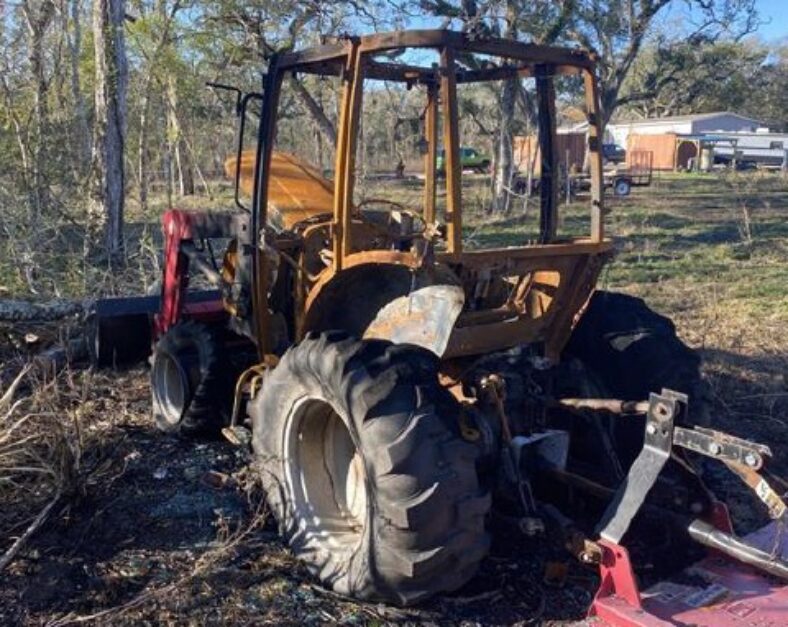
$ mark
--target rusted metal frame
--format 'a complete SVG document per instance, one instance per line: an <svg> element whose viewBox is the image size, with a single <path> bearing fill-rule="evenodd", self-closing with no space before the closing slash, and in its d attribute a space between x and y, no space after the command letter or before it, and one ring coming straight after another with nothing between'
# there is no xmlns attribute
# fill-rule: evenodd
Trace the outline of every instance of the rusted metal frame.
<svg viewBox="0 0 788 627"><path fill-rule="evenodd" d="M462 327L455 326L443 357L444 359L468 355L476 355L509 348L518 345L540 341L544 336L544 331L551 323L555 311L551 311L539 318L522 317L512 320Z"/></svg>
<svg viewBox="0 0 788 627"><path fill-rule="evenodd" d="M572 330L575 317L589 297L593 289L607 253L587 256L584 263L578 263L572 276L568 277L569 285L574 288L558 296L561 298L553 305L559 312L544 347L545 357L554 362L559 362L561 352L568 341Z"/></svg>
<svg viewBox="0 0 788 627"><path fill-rule="evenodd" d="M559 165L556 131L555 92L553 78L554 66L545 64L537 64L535 69L538 109L538 134L541 163L540 192L540 243L548 243L556 238L557 222L557 212L559 177Z"/></svg>
<svg viewBox="0 0 788 627"><path fill-rule="evenodd" d="M590 170L591 190L591 240L598 242L604 240L604 191L602 145L604 130L602 126L598 85L593 68L584 71L585 99L586 103L588 126L588 159Z"/></svg>
<svg viewBox="0 0 788 627"><path fill-rule="evenodd" d="M445 166L447 191L446 200L447 249L449 253L460 253L462 249L462 231L461 212L462 192L461 169L456 91L456 72L454 52L451 46L445 46L441 51L441 71L440 90L443 107L443 142L445 154Z"/></svg>
<svg viewBox="0 0 788 627"><path fill-rule="evenodd" d="M361 45L365 51L382 51L406 47L428 47L441 48L450 47L478 53L527 61L549 63L560 65L591 67L593 63L588 52L581 50L568 50L564 48L516 42L507 39L491 38L471 39L467 34L456 31L428 29L424 30L398 31L369 35L361 38Z"/></svg>
<svg viewBox="0 0 788 627"><path fill-rule="evenodd" d="M334 203L332 228L333 256L333 266L336 271L341 271L346 251L350 250L349 226L352 219L351 211L352 197L352 176L355 163L354 136L357 123L354 107L358 107L362 84L359 64L358 44L351 40L348 44L345 69L343 73L343 88L335 160Z"/></svg>
<svg viewBox="0 0 788 627"><path fill-rule="evenodd" d="M579 261L575 256L568 256L558 257L554 256L546 259L535 258L529 259L510 259L503 263L491 262L475 269L495 274L515 275L522 277L541 271L551 271L558 272L561 277L560 281L556 288L557 292L568 289L568 285L563 278L571 272ZM463 313L457 323L457 327L467 327L492 323L523 316L531 317L518 307L527 291L536 284L529 280L521 298L512 294L500 307ZM513 291L518 288L512 287Z"/></svg>
<svg viewBox="0 0 788 627"><path fill-rule="evenodd" d="M365 77L371 79L408 83L426 83L435 79L436 75L434 69L427 67L406 64L384 63L368 60L366 64ZM511 78L529 78L534 76L533 64L526 66L518 66L508 65L475 70L458 70L456 79L458 84L506 79ZM295 74L310 74L324 76L338 76L342 74L343 65L335 61L319 62L298 66L291 71ZM564 65L555 67L555 73L561 75L578 75L585 70L583 66Z"/></svg>
<svg viewBox="0 0 788 627"><path fill-rule="evenodd" d="M437 74L433 68L413 65L392 63L383 63L374 61L368 59L365 66L365 76L370 79L385 80L409 83L419 82L424 83L437 81Z"/></svg>
<svg viewBox="0 0 788 627"><path fill-rule="evenodd" d="M589 53L583 50L568 50L564 48L516 42L509 40L494 38L471 39L464 33L453 31L433 29L426 29L373 34L359 38L347 38L331 43L279 55L278 62L280 69L314 73L316 64L342 60L347 52L348 43L359 46L362 52L381 52L398 48L439 48L450 47L488 55L505 57L533 63L552 63L558 68L565 67L593 68L593 61Z"/></svg>
<svg viewBox="0 0 788 627"><path fill-rule="evenodd" d="M343 261L342 269L347 269L357 266L367 264L400 265L415 269L420 267L422 260L411 252L406 252L387 250L369 250L350 254ZM324 286L335 277L339 270L332 266L321 273L309 292L304 303L303 311L308 312L311 306Z"/></svg>
<svg viewBox="0 0 788 627"><path fill-rule="evenodd" d="M349 87L349 100L348 111L349 117L346 128L345 146L346 154L344 160L345 173L343 194L341 198L342 206L341 255L343 261L353 250L351 225L353 217L353 196L358 133L360 124L361 108L363 97L364 73L366 58L356 46L352 54L352 81Z"/></svg>
<svg viewBox="0 0 788 627"><path fill-rule="evenodd" d="M298 66L286 71L294 75L303 74L321 76L332 76L337 77L341 76L344 68L344 59L341 58L336 60L322 61Z"/></svg>
<svg viewBox="0 0 788 627"><path fill-rule="evenodd" d="M430 81L436 78L435 71L431 68L406 64L384 63L366 60L365 78L408 83ZM293 73L310 74L321 76L340 76L343 72L345 64L332 59L332 61L320 61L308 64L300 65L293 69Z"/></svg>
<svg viewBox="0 0 788 627"><path fill-rule="evenodd" d="M282 70L297 70L302 71L302 66L308 66L316 63L334 61L341 61L347 53L348 42L344 40L339 42L324 45L311 47L303 50L284 53L278 56L278 67Z"/></svg>
<svg viewBox="0 0 788 627"><path fill-rule="evenodd" d="M457 83L460 84L489 81L532 77L534 73L532 65L521 67L510 65L505 65L497 67L469 70L459 70L457 73Z"/></svg>
<svg viewBox="0 0 788 627"><path fill-rule="evenodd" d="M504 265L511 259L541 258L556 256L570 256L591 255L605 253L612 250L612 244L609 240L597 243L585 240L576 240L569 243L550 244L511 248L498 248L468 251L458 254L443 252L436 253L436 261L451 264L462 264L471 268L488 265L493 262Z"/></svg>
<svg viewBox="0 0 788 627"><path fill-rule="evenodd" d="M438 143L438 89L437 84L430 82L427 87L427 104L425 112L425 136L427 143L427 149L424 166L425 175L424 190L424 206L423 217L426 224L431 224L435 222L436 216L437 147Z"/></svg>
<svg viewBox="0 0 788 627"><path fill-rule="evenodd" d="M526 66L505 65L497 67L477 70L466 70L457 72L457 83L459 84L497 80L501 80L517 78L531 78L535 75L533 63ZM555 66L555 74L571 76L580 74L585 69L581 66L565 65Z"/></svg>
<svg viewBox="0 0 788 627"><path fill-rule="evenodd" d="M591 67L593 63L587 51L577 49L573 49L517 42L505 39L494 38L486 39L469 39L463 33L453 33L463 38L461 45L464 50L484 54L537 63L543 63L555 66L568 66Z"/></svg>
<svg viewBox="0 0 788 627"><path fill-rule="evenodd" d="M364 51L382 52L388 50L400 48L421 48L425 47L440 48L450 45L458 45L461 41L461 33L454 31L431 29L418 30L394 31L369 35L360 38Z"/></svg>
<svg viewBox="0 0 788 627"><path fill-rule="evenodd" d="M265 245L264 236L267 219L267 208L268 188L270 181L270 165L276 129L276 114L283 76L279 66L280 57L275 55L270 59L268 70L263 81L263 102L259 127L256 160L256 172L252 208L251 226L248 243L251 247L252 255L251 274L254 335L257 339L258 356L262 359L273 350L269 319L267 273L267 254L261 254L261 246Z"/></svg>

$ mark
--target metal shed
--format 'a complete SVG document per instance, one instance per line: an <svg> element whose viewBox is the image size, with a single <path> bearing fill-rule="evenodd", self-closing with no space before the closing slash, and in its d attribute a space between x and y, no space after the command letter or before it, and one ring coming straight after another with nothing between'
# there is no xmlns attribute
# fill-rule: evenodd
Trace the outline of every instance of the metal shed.
<svg viewBox="0 0 788 627"><path fill-rule="evenodd" d="M629 135L651 135L680 134L684 135L705 134L719 132L754 132L763 125L760 121L732 112L715 112L711 113L641 119L628 119L609 122L607 126L607 131L617 143L623 146L628 146Z"/></svg>

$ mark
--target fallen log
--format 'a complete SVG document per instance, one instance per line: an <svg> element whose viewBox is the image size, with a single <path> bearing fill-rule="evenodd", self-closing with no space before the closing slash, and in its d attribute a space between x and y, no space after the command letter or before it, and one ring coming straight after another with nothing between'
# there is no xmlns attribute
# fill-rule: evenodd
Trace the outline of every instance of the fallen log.
<svg viewBox="0 0 788 627"><path fill-rule="evenodd" d="M76 300L61 299L44 302L0 299L0 328L5 327L7 336L18 351L29 353L31 348L52 343L52 347L34 356L36 370L42 373L57 372L64 364L89 359L96 366L118 366L143 361L149 352L152 316L159 308L159 296L139 296ZM50 338L40 338L41 329L48 329ZM6 376L0 372L0 381Z"/></svg>
<svg viewBox="0 0 788 627"><path fill-rule="evenodd" d="M93 309L95 303L94 299L76 300L61 299L43 302L33 302L29 301L0 299L0 322L51 322L74 316L83 316Z"/></svg>

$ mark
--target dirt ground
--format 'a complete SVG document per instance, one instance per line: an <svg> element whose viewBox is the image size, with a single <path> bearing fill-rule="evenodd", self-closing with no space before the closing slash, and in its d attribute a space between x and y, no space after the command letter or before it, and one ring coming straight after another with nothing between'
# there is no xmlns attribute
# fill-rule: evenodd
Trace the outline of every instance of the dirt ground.
<svg viewBox="0 0 788 627"><path fill-rule="evenodd" d="M78 476L68 484L74 489L60 499L49 520L0 576L0 623L6 625L122 624L301 623L547 624L581 620L598 581L594 569L575 565L562 550L542 540L519 539L503 530L478 575L461 590L408 610L349 601L319 587L279 541L241 449L221 441L188 442L156 433L150 419L146 368L141 367L123 372L65 371L55 380L18 393L39 395L29 411L60 426L79 452ZM673 317L683 338L705 356L705 371L713 390L714 421L719 428L769 444L775 453L772 468L777 475L788 478L788 335L788 182L777 177L755 185L750 179L720 181L669 177L615 205L607 223L618 236L618 257L603 277L603 286L643 296L660 311ZM715 473L714 488L730 500L738 532L751 531L766 521L762 510L725 472ZM47 337L46 331L18 326L0 329L8 341L0 352L4 370L23 362L25 332ZM518 222L480 220L476 233L484 244L507 244L516 241ZM560 586L545 583L546 568L567 570ZM640 575L648 579L649 564L640 563ZM637 564L638 543L631 547Z"/></svg>
<svg viewBox="0 0 788 627"><path fill-rule="evenodd" d="M74 387L89 386L91 393L80 401L91 442L102 451L90 459L98 468L83 494L76 495L10 566L0 585L0 624L70 624L87 620L98 624L149 621L153 623L296 623L443 622L498 624L580 618L597 583L594 570L572 567L562 588L541 585L547 560L569 565L566 555L559 547L544 548L542 539L497 545L478 576L464 589L410 610L352 602L319 587L283 546L248 473L243 450L222 441L189 442L155 432L149 417L149 394L146 371L142 368L112 375L87 372L72 373Z"/></svg>

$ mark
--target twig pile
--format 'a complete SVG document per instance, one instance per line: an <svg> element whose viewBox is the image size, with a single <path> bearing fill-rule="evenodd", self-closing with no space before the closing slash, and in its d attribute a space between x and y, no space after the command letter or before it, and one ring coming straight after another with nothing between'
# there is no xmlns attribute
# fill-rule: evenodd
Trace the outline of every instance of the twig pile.
<svg viewBox="0 0 788 627"><path fill-rule="evenodd" d="M4 551L0 560L0 571L10 563L28 540L46 521L67 496L77 491L80 459L79 426L76 421L66 422L55 405L59 397L58 380L36 386L31 394L13 401L15 394L30 375L31 368L25 367L0 397L0 505L0 546Z"/></svg>

